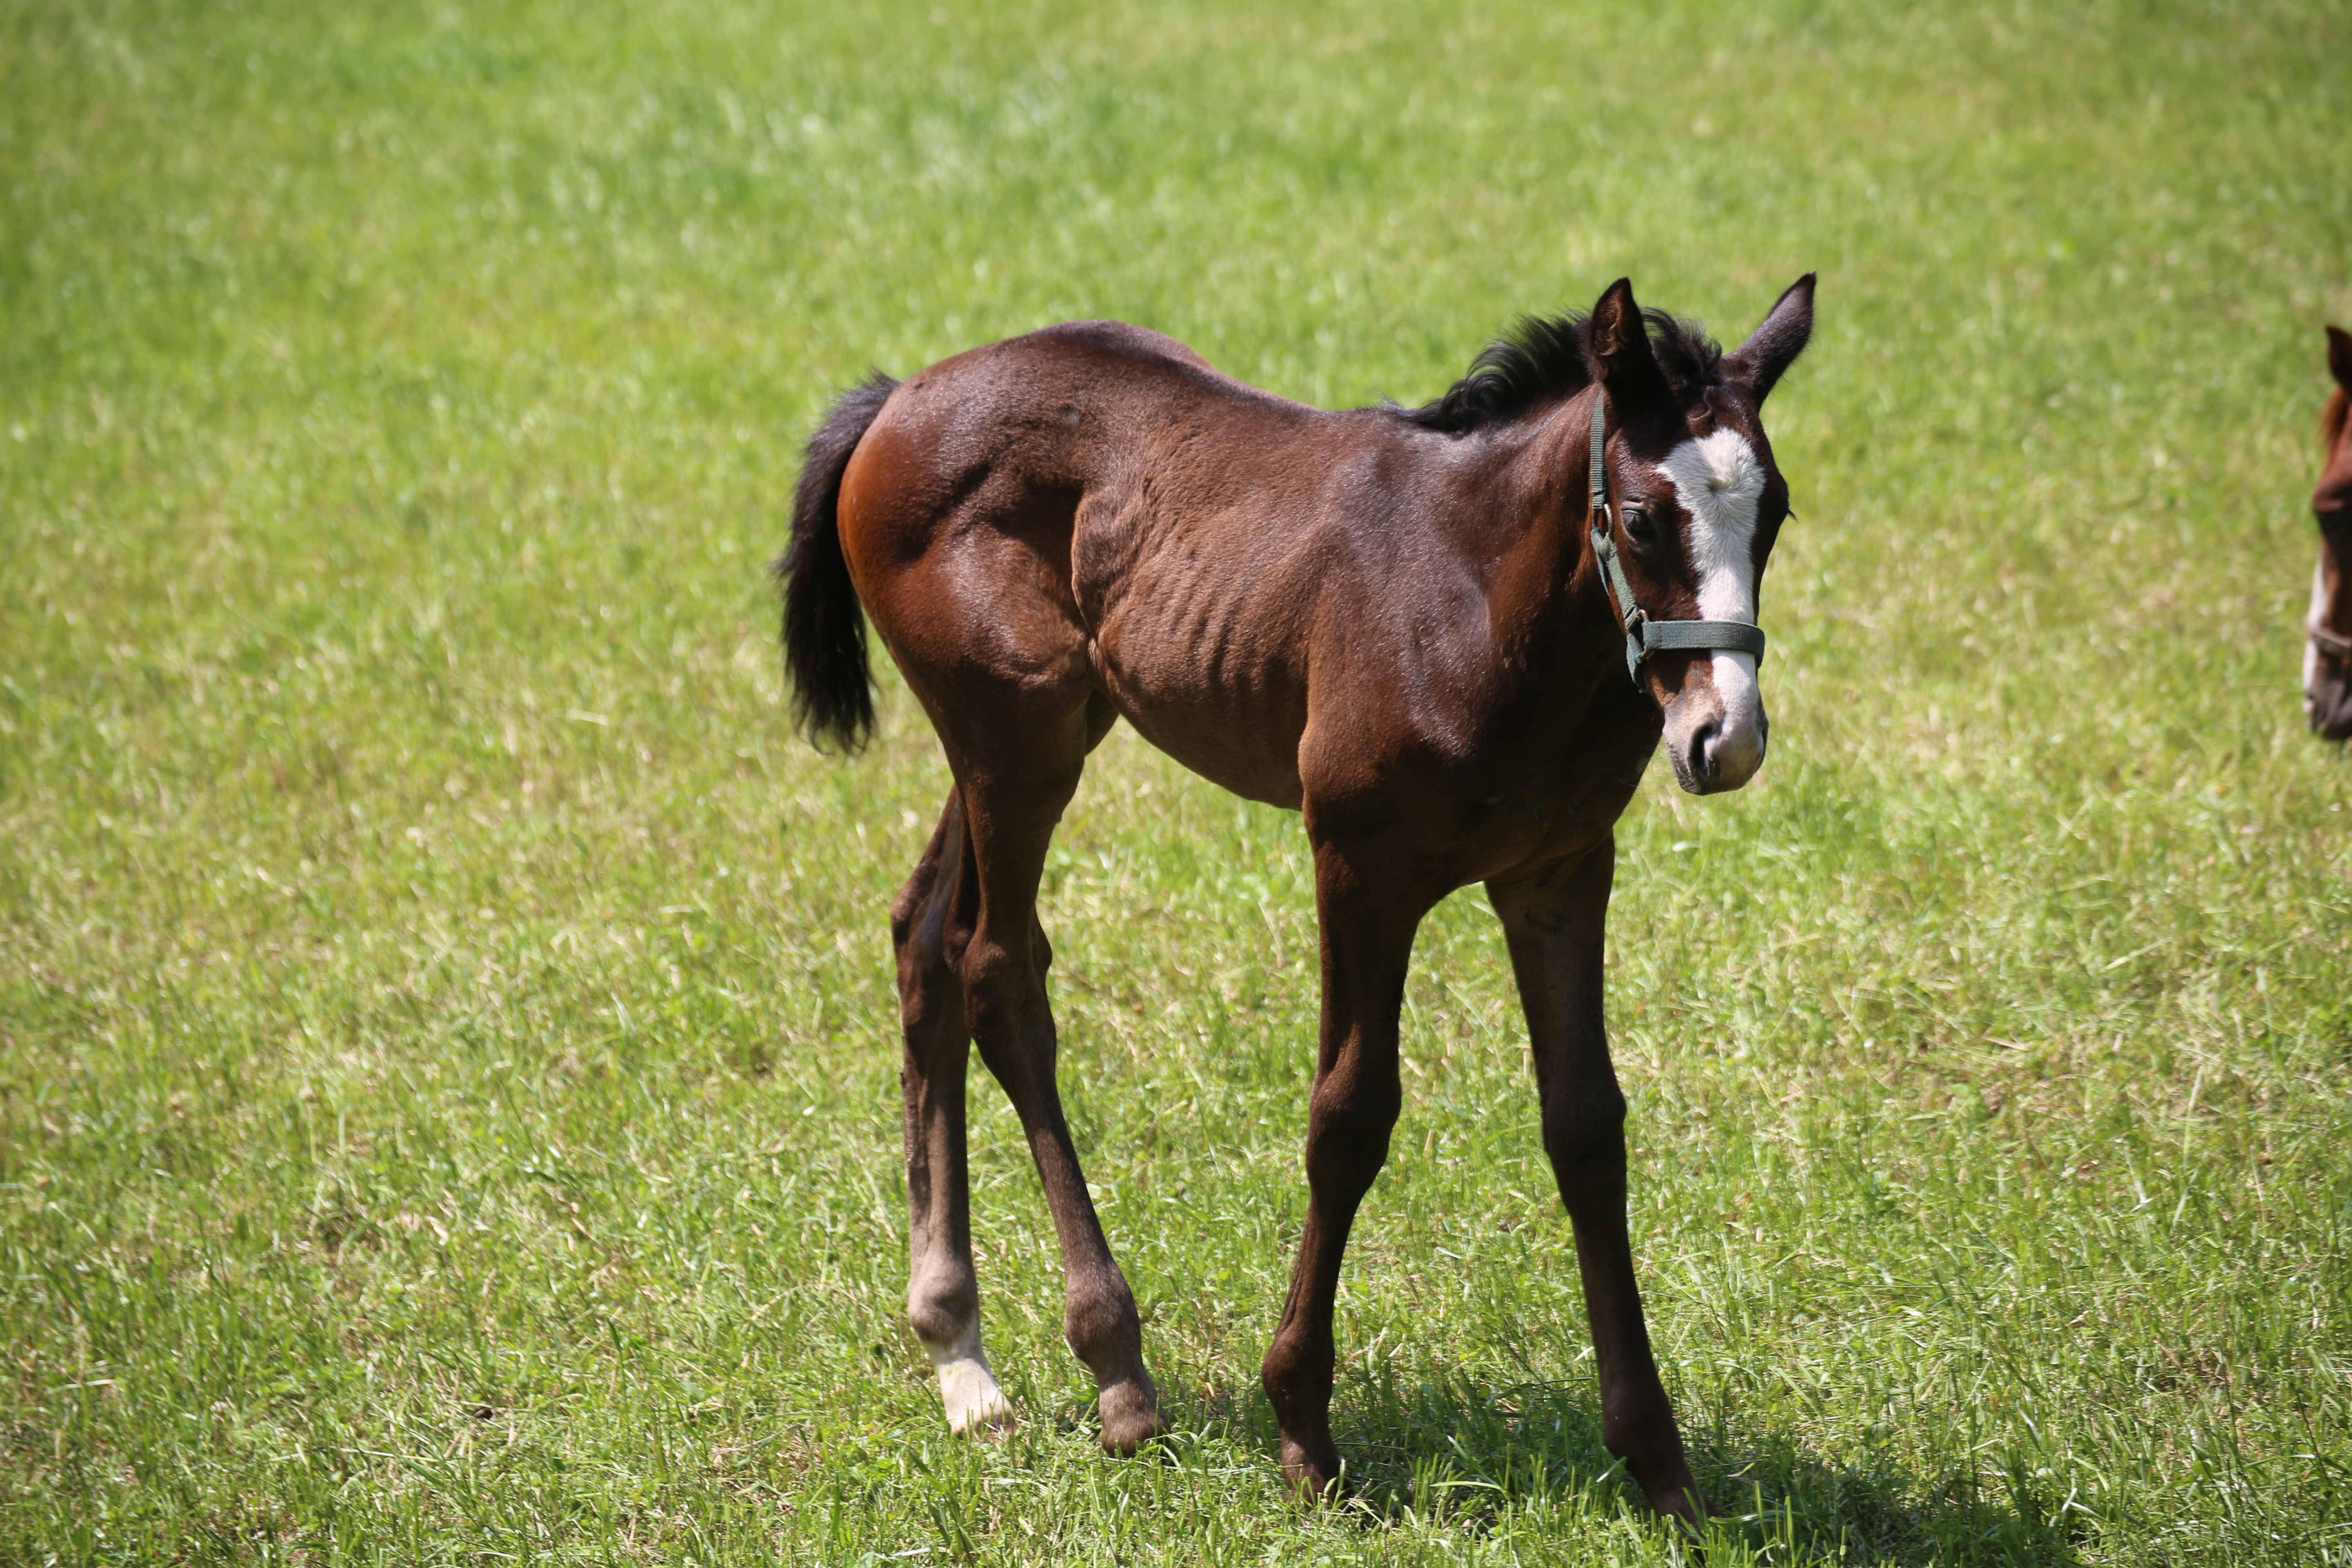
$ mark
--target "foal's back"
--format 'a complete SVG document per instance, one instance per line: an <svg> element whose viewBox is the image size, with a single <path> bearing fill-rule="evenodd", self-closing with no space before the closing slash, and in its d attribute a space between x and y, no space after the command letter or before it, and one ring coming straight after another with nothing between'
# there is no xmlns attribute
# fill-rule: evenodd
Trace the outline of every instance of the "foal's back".
<svg viewBox="0 0 2352 1568"><path fill-rule="evenodd" d="M1446 623L1482 616L1471 582L1433 563L1412 521L1448 509L1442 440L1375 409L1328 414L1266 393L1217 372L1188 347L1158 332L1118 322L1078 322L977 349L921 372L894 392L845 471L839 506L842 546L860 598L919 691L971 690L975 678L1012 692L1032 720L1088 705L1089 742L1118 713L1189 766L1241 795L1294 807L1301 803L1298 752L1318 662L1358 668L1370 646L1422 664L1446 645ZM1405 669L1401 685L1426 685L1428 669Z"/></svg>

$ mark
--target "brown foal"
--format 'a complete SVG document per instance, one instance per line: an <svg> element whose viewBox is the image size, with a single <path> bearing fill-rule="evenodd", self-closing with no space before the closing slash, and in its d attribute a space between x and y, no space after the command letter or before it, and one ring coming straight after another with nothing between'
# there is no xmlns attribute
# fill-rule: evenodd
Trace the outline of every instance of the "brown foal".
<svg viewBox="0 0 2352 1568"><path fill-rule="evenodd" d="M1301 811L1312 847L1320 930L1321 1028L1306 1153L1309 1199L1290 1290L1262 1368L1289 1479L1321 1494L1341 1470L1330 1430L1334 1300L1344 1245L1398 1120L1400 1010L1416 924L1449 891L1482 880L1501 920L1531 1037L1544 1142L1572 1226L1599 1371L1604 1441L1662 1512L1687 1520L1705 1510L1647 1338L1626 1226L1625 1109L1603 1029L1603 931L1614 866L1612 830L1663 734L1681 785L1698 795L1739 787L1764 759L1755 591L1788 504L1759 410L1811 334L1814 279L1808 274L1731 354L1613 284L1589 315L1526 322L1429 406L1322 412L1238 383L1169 337L1115 322L1068 323L959 355L898 384L880 376L845 395L810 445L784 562L785 643L799 718L814 737L856 745L873 721L861 605L936 729L954 780L933 835L891 913L901 1003L912 1328L932 1354L950 1426L962 1432L1010 1418L983 1352L968 1219L964 1080L972 1042L1020 1117L1049 1203L1066 1272L1066 1337L1097 1380L1104 1447L1124 1453L1162 1430L1133 1298L1091 1205L1059 1100L1037 887L1049 840L1091 750L1122 716L1158 747L1235 794Z"/></svg>
<svg viewBox="0 0 2352 1568"><path fill-rule="evenodd" d="M2305 710L2312 731L2332 742L2352 738L2352 335L2330 324L2328 363L2338 386L2326 408L2322 426L2327 455L2312 501L2321 534L2321 546L2305 626L2307 641L2304 668Z"/></svg>

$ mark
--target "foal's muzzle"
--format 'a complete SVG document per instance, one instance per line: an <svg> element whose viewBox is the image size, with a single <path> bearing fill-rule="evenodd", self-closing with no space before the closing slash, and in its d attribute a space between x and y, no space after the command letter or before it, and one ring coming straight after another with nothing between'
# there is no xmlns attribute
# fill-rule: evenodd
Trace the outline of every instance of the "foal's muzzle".
<svg viewBox="0 0 2352 1568"><path fill-rule="evenodd" d="M1752 660L1744 655L1717 655L1711 664L1696 667L1682 690L1665 704L1664 737L1680 787L1694 795L1722 793L1742 786L1760 769L1767 749L1769 724L1755 684Z"/></svg>

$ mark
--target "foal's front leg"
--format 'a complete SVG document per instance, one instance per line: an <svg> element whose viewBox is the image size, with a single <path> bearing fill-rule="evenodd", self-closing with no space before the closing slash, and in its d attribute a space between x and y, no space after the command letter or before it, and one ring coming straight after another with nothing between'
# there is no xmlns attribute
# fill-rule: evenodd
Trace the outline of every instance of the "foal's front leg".
<svg viewBox="0 0 2352 1568"><path fill-rule="evenodd" d="M1573 1228L1601 1385L1603 1439L1661 1513L1689 1521L1708 1510L1689 1468L1679 1432L1653 1357L1635 1279L1626 1220L1625 1103L1610 1058L1602 1012L1603 937L1614 859L1612 839L1574 861L1560 862L1525 880L1490 882L1487 889L1502 922L1530 1031L1540 1098L1544 1143Z"/></svg>
<svg viewBox="0 0 2352 1568"><path fill-rule="evenodd" d="M1412 935L1427 903L1363 875L1380 858L1352 858L1333 844L1317 844L1316 868L1321 944L1322 1017L1306 1159L1311 1194L1284 1316L1263 1363L1262 1380L1279 1422L1284 1476L1301 1490L1320 1496L1339 1478L1339 1458L1328 1428L1335 1357L1332 1320L1339 1265L1356 1211L1381 1165L1401 1104L1398 1062L1399 1019Z"/></svg>

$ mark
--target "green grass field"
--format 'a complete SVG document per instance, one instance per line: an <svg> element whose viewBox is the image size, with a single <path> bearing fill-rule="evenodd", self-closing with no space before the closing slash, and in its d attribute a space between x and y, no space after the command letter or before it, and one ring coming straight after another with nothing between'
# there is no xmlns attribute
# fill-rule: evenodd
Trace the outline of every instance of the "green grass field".
<svg viewBox="0 0 2352 1568"><path fill-rule="evenodd" d="M1134 1462L1098 1453L1038 1187L1001 1095L975 1083L975 1219L992 1352L1024 1423L992 1445L951 1440L902 1312L905 1232L886 907L940 805L945 769L896 683L868 755L820 759L787 732L768 581L802 437L839 384L1070 316L1120 316L1175 333L1236 374L1323 405L1433 396L1517 312L1587 305L1614 276L1736 340L1798 272L1821 269L1821 330L1767 412L1797 509L1765 591L1773 759L1743 795L1689 801L1660 766L1622 826L1611 1018L1633 1112L1634 1231L1665 1376L1719 1507L1707 1563L2352 1563L2352 773L2303 731L2296 695L2326 319L2352 320L2352 13L2343 2L1888 10L1859 4L1246 7L294 5L0 1L0 1563L1688 1562L1601 1449L1582 1315L1497 931L1473 890L1425 927L1408 1007L1407 1113L1349 1257L1335 1425L1361 1489L1322 1513L1284 1500L1256 1373L1296 1240L1315 1003L1311 889L1296 819L1220 795L1120 731L1098 753L1048 871L1066 1097L1179 1436Z"/></svg>

